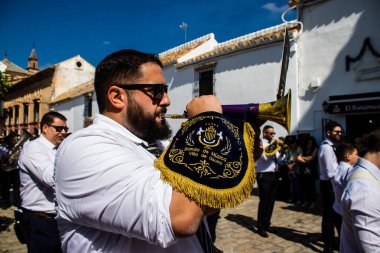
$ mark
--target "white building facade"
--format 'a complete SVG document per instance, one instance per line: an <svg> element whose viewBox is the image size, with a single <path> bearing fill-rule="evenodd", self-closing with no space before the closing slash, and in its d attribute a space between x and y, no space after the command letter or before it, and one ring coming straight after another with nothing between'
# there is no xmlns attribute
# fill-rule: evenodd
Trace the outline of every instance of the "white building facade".
<svg viewBox="0 0 380 253"><path fill-rule="evenodd" d="M299 114L297 125L298 131L310 132L320 140L322 136L323 123L329 120L333 120L341 124L346 131L347 140L352 142L355 137L359 137L380 126L380 35L378 26L380 6L380 1L372 0L365 0L359 1L331 0L329 1L310 1L308 5L301 7L299 11L303 25L303 30L298 41L297 50L297 84L299 92L298 102ZM365 45L366 37L370 40L372 51ZM352 61L346 60L350 58L357 58Z"/></svg>
<svg viewBox="0 0 380 253"><path fill-rule="evenodd" d="M380 34L377 29L378 15L380 8L380 1L372 0L358 1L332 0L328 1L303 1L303 6L291 1L290 6L297 7L299 25L293 21L259 31L222 43L217 43L212 33L203 43L202 50L183 51L194 43L198 43L201 38L160 54L165 65L164 74L170 85L169 91L172 104L168 113L183 113L185 106L193 97L205 94L215 94L223 104L232 104L263 103L275 101L280 78L284 28L288 27L291 41L285 93L290 89L292 93L291 108L291 126L289 131L273 122L266 122L275 126L278 136L284 136L288 134L311 134L320 142L324 137L323 128L326 121L333 120L341 124L346 131L349 142L355 137L360 137L379 126L380 112L380 62L379 58L380 44ZM169 120L175 131L180 127L181 120ZM172 59L176 52L178 56Z"/></svg>

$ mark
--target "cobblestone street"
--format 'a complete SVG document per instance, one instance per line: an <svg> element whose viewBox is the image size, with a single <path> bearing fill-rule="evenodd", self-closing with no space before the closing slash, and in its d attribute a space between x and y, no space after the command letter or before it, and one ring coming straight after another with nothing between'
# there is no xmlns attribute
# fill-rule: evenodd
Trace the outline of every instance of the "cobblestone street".
<svg viewBox="0 0 380 253"><path fill-rule="evenodd" d="M275 234L269 234L269 238L261 238L255 231L257 211L258 199L257 195L252 195L245 203L238 207L231 209L226 209L221 211L221 218L218 220L216 245L226 253L249 253L253 252L266 253L278 253L282 252L287 253L295 252L299 253L318 252L322 252L322 245L320 228L321 226L321 211L319 207L312 210L308 210L282 201L276 201L272 221L272 227L278 232ZM13 207L0 211L1 222L0 243L0 253L27 253L26 246L19 243L13 231Z"/></svg>

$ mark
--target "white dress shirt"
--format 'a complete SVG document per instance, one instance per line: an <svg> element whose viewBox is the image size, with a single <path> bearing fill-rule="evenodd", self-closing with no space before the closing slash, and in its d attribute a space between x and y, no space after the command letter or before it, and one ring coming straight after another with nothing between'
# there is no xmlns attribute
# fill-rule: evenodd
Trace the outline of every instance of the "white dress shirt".
<svg viewBox="0 0 380 253"><path fill-rule="evenodd" d="M280 154L281 153L277 152L272 156L266 156L263 152L260 158L256 161L255 165L256 167L256 172L258 173L273 172L277 171L277 160L280 159ZM269 140L262 138L263 148L267 147L269 144Z"/></svg>
<svg viewBox="0 0 380 253"><path fill-rule="evenodd" d="M55 145L48 140L41 134L40 137L24 144L18 161L20 177L20 186L21 206L31 211L36 211L48 213L55 213L54 202L54 192L52 187L54 182L53 178L54 166L56 151Z"/></svg>
<svg viewBox="0 0 380 253"><path fill-rule="evenodd" d="M333 176L332 183L335 195L335 200L333 206L334 211L341 215L342 214L341 209L341 199L343 191L345 187L345 182L344 182L347 176L347 175L352 167L350 164L343 161L341 161L335 171L334 178Z"/></svg>
<svg viewBox="0 0 380 253"><path fill-rule="evenodd" d="M355 178L348 181L342 196L342 201L341 205L342 209L342 226L340 238L340 253L369 253L380 252L380 169L370 162L360 157L358 162L350 172L348 178L353 174L359 172L365 173L368 178Z"/></svg>
<svg viewBox="0 0 380 253"><path fill-rule="evenodd" d="M155 252L202 252L201 246L196 236L184 238L175 238L171 225L169 207L172 195L172 187L160 179L160 171L153 166L154 156L144 148L147 144L116 122L109 118L102 115L95 115L94 124L71 135L60 145L57 156L56 165L56 182L57 216L63 251L72 253L101 252Z"/></svg>
<svg viewBox="0 0 380 253"><path fill-rule="evenodd" d="M332 180L330 179L334 176L335 170L338 165L337 159L334 151L333 146L334 145L332 141L328 139L325 139L319 149L318 155L318 159L320 174L320 180Z"/></svg>

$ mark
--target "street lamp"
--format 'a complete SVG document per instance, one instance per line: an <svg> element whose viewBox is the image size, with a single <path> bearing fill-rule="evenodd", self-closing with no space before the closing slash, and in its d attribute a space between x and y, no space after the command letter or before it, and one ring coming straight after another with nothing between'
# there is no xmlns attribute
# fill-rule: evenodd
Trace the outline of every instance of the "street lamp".
<svg viewBox="0 0 380 253"><path fill-rule="evenodd" d="M179 25L180 28L184 30L185 34L185 43L187 41L186 34L186 32L188 27L187 23L183 22Z"/></svg>

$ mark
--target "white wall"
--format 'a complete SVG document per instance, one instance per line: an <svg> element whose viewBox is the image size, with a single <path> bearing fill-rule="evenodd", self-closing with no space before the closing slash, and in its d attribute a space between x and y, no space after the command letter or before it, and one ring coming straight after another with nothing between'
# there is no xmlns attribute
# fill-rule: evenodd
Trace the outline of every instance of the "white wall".
<svg viewBox="0 0 380 253"><path fill-rule="evenodd" d="M279 82L281 67L281 59L283 47L283 43L276 43L276 44L248 50L234 54L216 58L211 60L218 62L215 67L214 78L215 82L214 89L215 94L220 100L222 104L234 104L263 103L275 101ZM171 101L171 105L168 111L170 113L182 113L185 109L186 104L193 98L193 87L198 73L193 70L199 64L195 64L179 69L175 69L171 67L164 70L165 77L169 82L173 77L173 82L169 90L169 94ZM286 91L291 87L294 99L292 101L293 106L292 117L292 126L296 125L297 119L297 109L295 105L297 97L295 74L294 53L291 51L287 80ZM284 136L288 134L285 129L277 124L268 122L274 126L279 136ZM183 121L177 120L168 120L175 133Z"/></svg>
<svg viewBox="0 0 380 253"><path fill-rule="evenodd" d="M62 113L67 119L67 124L69 128L69 132L73 133L74 132L83 128L84 128L84 104L85 100L83 95L81 95L69 100L67 100L53 106L49 109ZM92 115L94 118L95 114L99 113L98 108L96 101L96 95L94 94L92 101Z"/></svg>
<svg viewBox="0 0 380 253"><path fill-rule="evenodd" d="M82 84L94 79L95 69L94 67L78 55L65 61L56 64L56 70L54 76L53 82L54 88L54 93L52 97L52 100L71 89L76 87ZM79 62L80 63L80 67L76 64Z"/></svg>
<svg viewBox="0 0 380 253"><path fill-rule="evenodd" d="M329 96L336 95L345 95L380 91L380 80L376 79L369 81L357 81L354 69L355 64L351 64L351 72L345 72L345 59L346 55L353 57L357 56L366 37L370 37L372 44L377 46L377 51L380 51L380 35L378 25L379 21L380 1L370 0L357 1L337 0L333 0L320 3L309 7L305 7L302 15L303 19L304 29L299 41L299 48L298 52L299 58L298 65L299 63L299 89L300 101L299 105L300 115L299 130L312 130L319 140L321 139L321 117L332 119L340 123L345 127L345 119L344 114L340 116L325 114L322 109L322 104L324 100L328 101ZM318 90L314 91L308 88L309 83L319 81L321 86ZM364 58L373 58L368 49Z"/></svg>

